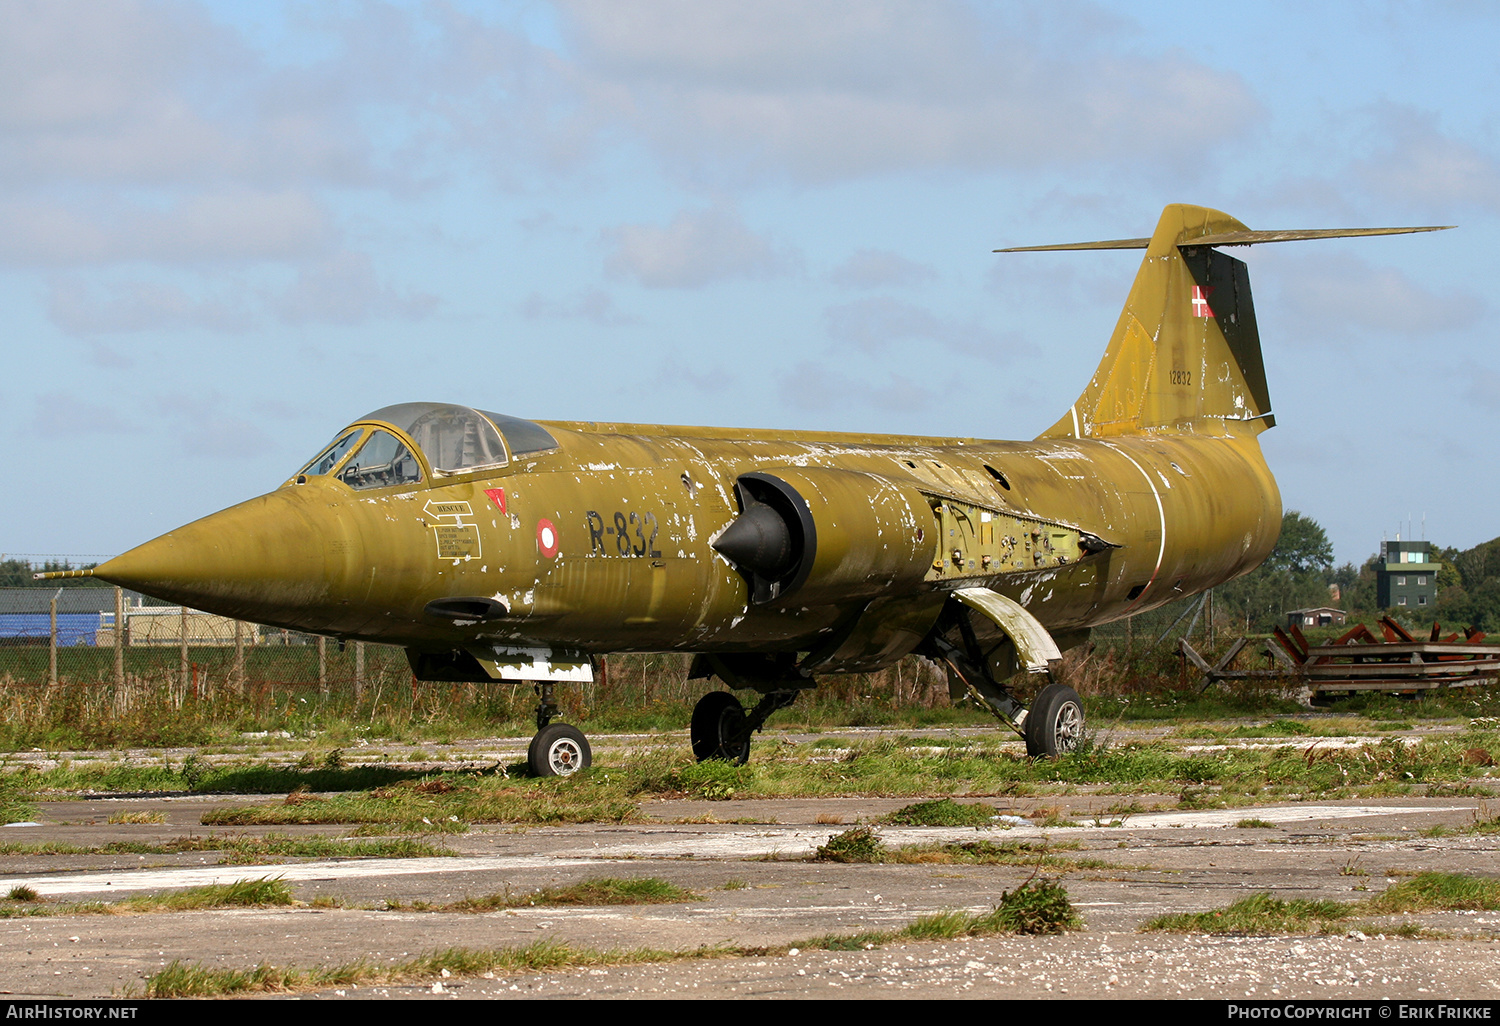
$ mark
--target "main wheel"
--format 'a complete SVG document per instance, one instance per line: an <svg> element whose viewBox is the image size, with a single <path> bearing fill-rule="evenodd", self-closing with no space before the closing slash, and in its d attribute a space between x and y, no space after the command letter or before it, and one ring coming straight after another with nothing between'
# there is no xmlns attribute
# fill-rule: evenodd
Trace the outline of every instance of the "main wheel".
<svg viewBox="0 0 1500 1026"><path fill-rule="evenodd" d="M1083 739L1085 721L1080 698L1073 688L1057 683L1050 683L1041 689L1032 704L1024 725L1024 732L1028 756L1049 758L1076 750Z"/></svg>
<svg viewBox="0 0 1500 1026"><path fill-rule="evenodd" d="M583 733L575 727L564 723L552 723L537 733L532 740L528 750L528 766L533 777L569 776L591 765L591 749Z"/></svg>
<svg viewBox="0 0 1500 1026"><path fill-rule="evenodd" d="M735 745L731 740L744 728L745 716L743 707L731 692L715 691L704 695L695 706L691 719L690 734L693 753L698 760L720 759L743 765L748 761L750 745L748 738Z"/></svg>

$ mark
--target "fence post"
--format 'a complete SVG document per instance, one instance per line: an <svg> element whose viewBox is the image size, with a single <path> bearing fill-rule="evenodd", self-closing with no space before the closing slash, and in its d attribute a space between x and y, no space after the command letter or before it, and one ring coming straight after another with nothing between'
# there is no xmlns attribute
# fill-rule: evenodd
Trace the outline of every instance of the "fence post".
<svg viewBox="0 0 1500 1026"><path fill-rule="evenodd" d="M244 653L244 625L243 621L235 620L235 648L233 672L233 685L236 693L242 696L245 692Z"/></svg>
<svg viewBox="0 0 1500 1026"><path fill-rule="evenodd" d="M115 626L113 639L114 649L114 683L118 694L124 689L124 635L125 625L123 589L117 586L114 590Z"/></svg>
<svg viewBox="0 0 1500 1026"><path fill-rule="evenodd" d="M180 609L180 678L181 694L185 696L190 685L190 668L188 650L188 610L184 604Z"/></svg>
<svg viewBox="0 0 1500 1026"><path fill-rule="evenodd" d="M327 684L327 655L326 651L327 639L323 636L319 635L317 639L318 685L320 695L326 694Z"/></svg>
<svg viewBox="0 0 1500 1026"><path fill-rule="evenodd" d="M57 610L61 589L59 588L50 601L49 654L49 686L58 684L57 659L58 635L57 620Z"/></svg>
<svg viewBox="0 0 1500 1026"><path fill-rule="evenodd" d="M358 640L355 644L355 670L354 691L356 702L361 698L365 681L365 644Z"/></svg>

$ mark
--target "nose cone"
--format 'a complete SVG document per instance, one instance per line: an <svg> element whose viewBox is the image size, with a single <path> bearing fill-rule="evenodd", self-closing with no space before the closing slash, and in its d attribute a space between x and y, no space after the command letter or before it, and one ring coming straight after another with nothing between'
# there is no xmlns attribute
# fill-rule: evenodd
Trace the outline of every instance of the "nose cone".
<svg viewBox="0 0 1500 1026"><path fill-rule="evenodd" d="M313 628L331 603L335 603L339 582L327 560L335 543L342 552L349 546L326 507L322 518L296 489L267 494L186 525L110 560L95 569L94 576L159 598L227 616L280 626Z"/></svg>

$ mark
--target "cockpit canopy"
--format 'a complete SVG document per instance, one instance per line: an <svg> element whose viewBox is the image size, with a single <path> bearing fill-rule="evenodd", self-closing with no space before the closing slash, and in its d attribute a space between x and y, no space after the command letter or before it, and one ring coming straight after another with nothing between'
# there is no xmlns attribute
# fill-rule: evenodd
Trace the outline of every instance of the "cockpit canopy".
<svg viewBox="0 0 1500 1026"><path fill-rule="evenodd" d="M435 478L506 466L510 459L557 448L556 439L537 423L455 405L435 403L406 403L385 407L359 419L387 423L403 431L422 453ZM420 469L401 441L383 430L356 428L345 433L302 470L302 475L325 475L335 471L358 442L364 441L337 476L355 489L421 482Z"/></svg>

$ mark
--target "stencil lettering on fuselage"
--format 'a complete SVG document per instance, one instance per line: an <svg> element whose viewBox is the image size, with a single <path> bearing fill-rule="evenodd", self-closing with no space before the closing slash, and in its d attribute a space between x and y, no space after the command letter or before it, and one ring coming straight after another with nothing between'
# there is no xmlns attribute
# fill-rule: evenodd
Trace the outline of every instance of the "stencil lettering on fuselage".
<svg viewBox="0 0 1500 1026"><path fill-rule="evenodd" d="M470 504L466 501L434 501L427 502L424 512L430 520L438 522L428 524L434 531L438 558L452 560L456 562L476 558L481 555L481 545L477 525L463 523L463 518L473 516Z"/></svg>

